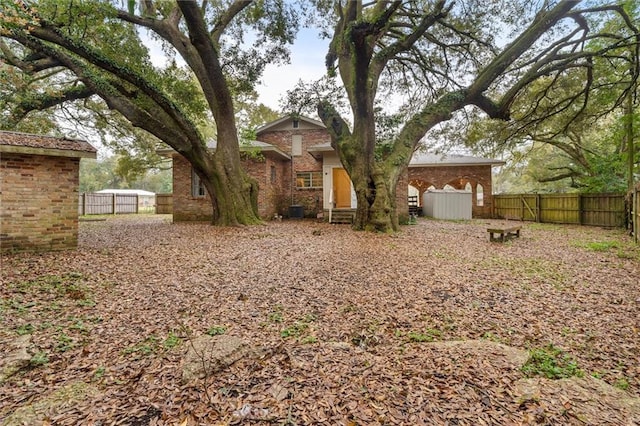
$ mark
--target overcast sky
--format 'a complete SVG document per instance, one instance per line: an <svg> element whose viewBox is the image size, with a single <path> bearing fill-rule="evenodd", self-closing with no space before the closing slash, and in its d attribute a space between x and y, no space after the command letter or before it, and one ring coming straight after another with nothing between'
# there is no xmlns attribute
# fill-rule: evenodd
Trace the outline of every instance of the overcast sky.
<svg viewBox="0 0 640 426"><path fill-rule="evenodd" d="M291 50L291 64L282 66L268 65L262 78L263 84L257 87L259 95L259 101L275 110L279 110L279 99L285 95L286 91L292 89L300 79L307 81L317 80L325 75L325 57L328 50L329 40L318 38L318 29L301 29Z"/></svg>
<svg viewBox="0 0 640 426"><path fill-rule="evenodd" d="M263 75L262 82L256 89L259 95L258 101L279 112L279 99L285 95L286 91L292 89L300 79L311 81L321 78L325 73L325 57L328 50L329 40L319 38L317 29L301 29L296 38L294 45L290 47L290 65L268 65ZM142 40L149 49L152 62L156 65L161 66L166 62L166 58L158 43L141 33ZM178 63L183 63L180 58L176 57Z"/></svg>

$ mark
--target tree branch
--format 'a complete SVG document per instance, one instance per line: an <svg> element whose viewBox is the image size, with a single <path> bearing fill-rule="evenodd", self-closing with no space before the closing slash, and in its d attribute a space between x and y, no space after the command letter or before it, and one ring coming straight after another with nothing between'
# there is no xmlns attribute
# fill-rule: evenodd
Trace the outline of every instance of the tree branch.
<svg viewBox="0 0 640 426"><path fill-rule="evenodd" d="M237 136L237 129L235 128L234 111L232 96L220 63L219 53L207 30L206 25L200 11L194 2L178 2L189 32L189 38L198 56L200 64L195 71L216 122L225 122L232 125L218 128L218 133L221 140L225 140L230 144L224 149L235 149L234 145L238 145ZM219 143L218 149L222 149Z"/></svg>
<svg viewBox="0 0 640 426"><path fill-rule="evenodd" d="M95 93L84 85L80 85L68 89L58 94L50 95L46 93L35 93L26 100L21 101L18 105L15 106L8 119L9 126L14 127L31 112L36 110L40 111L71 101L87 98Z"/></svg>
<svg viewBox="0 0 640 426"><path fill-rule="evenodd" d="M378 52L372 60L371 73L373 77L378 77L390 59L400 52L408 50L425 34L425 32L439 20L445 17L453 6L453 4L445 9L446 0L439 0L434 6L434 11L423 16L421 21L417 26L413 28L411 33L407 36L394 43L388 47Z"/></svg>
<svg viewBox="0 0 640 426"><path fill-rule="evenodd" d="M468 92L469 97L473 98L478 96L488 89L490 85L504 73L508 68L512 64L533 45L538 38L563 18L571 9L577 5L576 0L562 0L552 9L546 13L540 12L531 25L498 55L478 76L471 85Z"/></svg>
<svg viewBox="0 0 640 426"><path fill-rule="evenodd" d="M217 20L210 34L211 39L213 43L217 46L219 45L220 38L226 29L236 16L253 3L253 0L235 0L226 10Z"/></svg>

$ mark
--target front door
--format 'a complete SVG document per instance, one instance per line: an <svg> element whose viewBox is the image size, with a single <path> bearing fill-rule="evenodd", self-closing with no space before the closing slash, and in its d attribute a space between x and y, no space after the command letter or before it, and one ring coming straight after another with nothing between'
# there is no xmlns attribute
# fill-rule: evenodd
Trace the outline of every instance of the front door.
<svg viewBox="0 0 640 426"><path fill-rule="evenodd" d="M351 208L351 181L345 169L341 168L333 168L333 187L335 208Z"/></svg>

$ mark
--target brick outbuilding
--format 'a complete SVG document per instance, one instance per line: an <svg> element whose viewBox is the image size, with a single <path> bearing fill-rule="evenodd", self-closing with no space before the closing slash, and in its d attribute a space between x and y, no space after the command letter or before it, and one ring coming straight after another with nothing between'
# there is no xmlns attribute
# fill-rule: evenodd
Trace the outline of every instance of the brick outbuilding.
<svg viewBox="0 0 640 426"><path fill-rule="evenodd" d="M408 183L418 191L418 200L422 200L425 192L431 188L439 190L444 189L466 190L472 192L472 217L489 218L493 216L493 206L492 167L504 165L505 161L487 158L457 155L441 155L422 153L415 153L408 168Z"/></svg>
<svg viewBox="0 0 640 426"><path fill-rule="evenodd" d="M14 132L0 131L0 252L39 251L68 249L77 247L78 233L78 208L79 164L81 158L96 158L96 149L85 141Z"/></svg>

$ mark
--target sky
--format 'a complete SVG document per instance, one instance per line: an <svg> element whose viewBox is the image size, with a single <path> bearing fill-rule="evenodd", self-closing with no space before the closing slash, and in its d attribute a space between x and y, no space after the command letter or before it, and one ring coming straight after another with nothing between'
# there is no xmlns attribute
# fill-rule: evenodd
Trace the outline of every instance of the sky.
<svg viewBox="0 0 640 426"><path fill-rule="evenodd" d="M290 48L290 64L280 65L268 65L256 90L259 96L258 101L279 112L279 99L295 86L299 79L310 81L318 79L325 75L325 58L329 44L329 39L320 39L317 29L301 29L298 34L294 43ZM166 58L160 47L160 45L149 37L141 34L143 41L150 51L151 59L154 64L160 66L166 62Z"/></svg>
<svg viewBox="0 0 640 426"><path fill-rule="evenodd" d="M308 81L316 80L324 76L326 72L325 63L325 57L328 50L329 40L319 38L317 29L301 29L291 50L291 63L287 65L270 65L266 67L262 80L262 84L257 87L260 102L274 109L279 111L279 99L285 95L287 90L292 89L300 79Z"/></svg>

